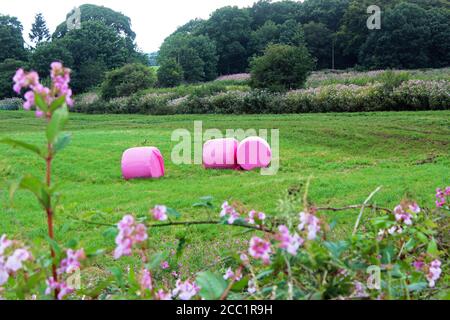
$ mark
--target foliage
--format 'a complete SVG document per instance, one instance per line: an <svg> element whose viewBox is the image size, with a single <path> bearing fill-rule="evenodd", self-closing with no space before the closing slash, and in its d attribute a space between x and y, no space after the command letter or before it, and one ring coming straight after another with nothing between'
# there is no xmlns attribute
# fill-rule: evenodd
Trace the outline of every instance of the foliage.
<svg viewBox="0 0 450 320"><path fill-rule="evenodd" d="M101 92L102 97L107 100L119 97L128 96L137 91L149 88L155 85L156 81L156 76L152 68L139 64L128 64L120 68L106 74L106 78L102 85Z"/></svg>
<svg viewBox="0 0 450 320"><path fill-rule="evenodd" d="M160 66L157 72L158 84L163 87L174 87L180 85L184 78L183 74L183 69L179 63L174 59L168 59L163 61Z"/></svg>
<svg viewBox="0 0 450 320"><path fill-rule="evenodd" d="M264 56L253 59L251 63L251 86L259 88L267 88L273 90L289 90L302 87L306 81L307 77L312 70L314 65L313 61L306 47L296 47L284 45L270 45L265 51Z"/></svg>
<svg viewBox="0 0 450 320"><path fill-rule="evenodd" d="M248 64L248 44L250 40L251 28L251 19L249 14L246 10L242 10L237 7L228 6L217 10L210 16L205 25L205 33L211 40L215 41L219 58L218 63L218 74L225 74L236 73L244 71Z"/></svg>
<svg viewBox="0 0 450 320"><path fill-rule="evenodd" d="M30 40L34 42L37 45L41 43L41 42L45 42L49 41L51 37L50 36L49 30L46 24L46 22L44 18L42 13L37 13L39 14L36 14L34 23L32 25L31 31L29 35Z"/></svg>
<svg viewBox="0 0 450 320"><path fill-rule="evenodd" d="M24 47L24 40L22 35L23 27L17 18L5 15L0 14L0 62L2 62L6 59L11 58L9 59L23 60L27 58L27 53Z"/></svg>
<svg viewBox="0 0 450 320"><path fill-rule="evenodd" d="M18 110L22 108L23 106L23 100L19 98L9 98L1 100L0 101L0 110Z"/></svg>
<svg viewBox="0 0 450 320"><path fill-rule="evenodd" d="M331 32L324 23L309 22L303 26L305 37L305 41L308 49L312 56L317 59L316 66L317 69L330 69L332 66L332 53L333 37Z"/></svg>
<svg viewBox="0 0 450 320"><path fill-rule="evenodd" d="M207 37L202 35L198 36L178 32L167 38L161 47L159 52L158 61L161 65L165 63L171 63L171 60L175 60L178 65L182 68L182 74L184 81L189 83L213 80L217 75L217 66L216 45Z"/></svg>
<svg viewBox="0 0 450 320"><path fill-rule="evenodd" d="M450 41L450 35L448 27L444 21L448 21L449 15L449 11L426 10L415 4L401 3L392 10L387 12L382 21L383 25L382 29L370 34L362 48L360 54L360 61L365 65L372 68L400 68L407 69L440 66L445 66L448 62L448 44Z"/></svg>
<svg viewBox="0 0 450 320"><path fill-rule="evenodd" d="M2 62L0 62L0 99L3 98L13 97L15 95L12 89L13 83L12 78L15 73L17 69L27 64L22 61L11 59L6 59Z"/></svg>

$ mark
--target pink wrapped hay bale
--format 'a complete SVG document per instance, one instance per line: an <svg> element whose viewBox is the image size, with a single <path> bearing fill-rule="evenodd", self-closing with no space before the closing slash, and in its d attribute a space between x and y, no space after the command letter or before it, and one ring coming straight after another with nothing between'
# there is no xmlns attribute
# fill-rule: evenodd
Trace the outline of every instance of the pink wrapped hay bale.
<svg viewBox="0 0 450 320"><path fill-rule="evenodd" d="M160 151L154 147L137 147L126 150L123 154L121 164L122 170L122 174L125 180L143 178L158 178L163 177L165 172L164 165L164 161Z"/></svg>
<svg viewBox="0 0 450 320"><path fill-rule="evenodd" d="M203 147L203 164L205 168L210 169L238 169L239 167L236 162L236 153L239 142L233 138L227 138L223 139L218 139L210 140L205 143Z"/></svg>
<svg viewBox="0 0 450 320"><path fill-rule="evenodd" d="M243 140L242 140L237 149L237 162L243 170L249 171L258 168L263 168L268 167L271 161L272 156L272 152L270 147L268 143L263 139L259 137L249 137Z"/></svg>

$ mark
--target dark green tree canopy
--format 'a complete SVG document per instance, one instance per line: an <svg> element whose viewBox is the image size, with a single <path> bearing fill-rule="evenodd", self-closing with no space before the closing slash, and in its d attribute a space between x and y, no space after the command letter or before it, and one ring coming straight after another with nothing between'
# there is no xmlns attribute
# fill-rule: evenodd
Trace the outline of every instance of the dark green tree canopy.
<svg viewBox="0 0 450 320"><path fill-rule="evenodd" d="M444 53L450 40L448 30L448 22L446 27L442 24L445 19L445 15L437 15L415 4L405 3L401 3L393 9L385 14L382 20L382 29L370 33L365 44L361 47L360 58L361 63L371 68L402 68L407 69L428 67L432 66L436 63L433 50L437 50L439 59L444 59L449 56ZM436 35L445 42L443 45L434 41ZM437 64L446 63L440 60Z"/></svg>
<svg viewBox="0 0 450 320"><path fill-rule="evenodd" d="M243 10L236 7L229 6L216 10L207 22L205 26L205 31L209 38L215 41L219 58L218 65L218 70L220 74L226 74L242 72L247 68L248 62L248 45L250 40L251 28L251 18L248 10Z"/></svg>
<svg viewBox="0 0 450 320"><path fill-rule="evenodd" d="M8 58L1 62L0 63L0 99L14 97L18 96L12 89L13 85L12 79L17 69L22 68L27 68L28 66L26 62Z"/></svg>
<svg viewBox="0 0 450 320"><path fill-rule="evenodd" d="M251 63L251 85L256 88L265 88L276 91L289 90L303 87L309 73L314 69L314 62L305 46L293 46L277 44L275 45L269 45L265 51L264 55L253 59Z"/></svg>
<svg viewBox="0 0 450 320"><path fill-rule="evenodd" d="M156 82L156 75L152 68L141 64L128 64L120 68L107 73L105 81L103 82L101 90L103 98L108 99L127 96L131 95L131 94L143 89L147 89L153 86Z"/></svg>
<svg viewBox="0 0 450 320"><path fill-rule="evenodd" d="M42 13L37 13L39 14L36 14L34 23L32 24L32 28L30 33L29 36L30 40L36 44L36 45L42 42L46 42L50 40L50 34L45 20Z"/></svg>
<svg viewBox="0 0 450 320"><path fill-rule="evenodd" d="M0 62L1 62L8 58L22 60L27 58L27 53L24 47L24 40L22 35L23 27L17 18L6 15L0 15Z"/></svg>
<svg viewBox="0 0 450 320"><path fill-rule="evenodd" d="M81 22L98 21L112 28L119 35L129 38L134 41L136 35L133 31L131 27L131 19L123 14L106 7L89 4L85 4L80 6L81 18ZM59 38L64 37L67 32L67 24L64 20L57 28L53 35L53 38ZM66 15L67 20L73 13L73 10Z"/></svg>
<svg viewBox="0 0 450 320"><path fill-rule="evenodd" d="M159 63L162 64L168 60L174 60L182 67L184 81L189 82L197 82L213 80L217 75L217 63L218 59L216 53L216 48L215 43L210 40L207 36L201 35L198 36L186 33L175 33L166 39L160 49L158 59Z"/></svg>
<svg viewBox="0 0 450 320"><path fill-rule="evenodd" d="M163 61L160 66L157 72L158 81L158 85L162 87L174 87L180 85L184 78L183 70L180 64L173 58L170 58Z"/></svg>

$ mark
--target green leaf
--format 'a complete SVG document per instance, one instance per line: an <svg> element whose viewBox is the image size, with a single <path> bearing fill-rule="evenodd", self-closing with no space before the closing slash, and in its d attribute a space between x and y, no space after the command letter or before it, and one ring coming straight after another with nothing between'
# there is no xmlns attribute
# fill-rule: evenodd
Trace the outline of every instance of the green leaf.
<svg viewBox="0 0 450 320"><path fill-rule="evenodd" d="M235 292L240 292L248 285L249 279L248 277L244 277L239 281L235 282L232 287L231 290Z"/></svg>
<svg viewBox="0 0 450 320"><path fill-rule="evenodd" d="M54 262L58 264L60 259L62 256L62 251L60 247L57 242L53 239L46 235L45 238L48 243L49 243L51 248L52 248L55 253L56 259L57 260Z"/></svg>
<svg viewBox="0 0 450 320"><path fill-rule="evenodd" d="M348 242L344 241L334 242L330 242L326 241L328 242L324 242L325 247L328 249L334 258L338 259L341 255L349 246Z"/></svg>
<svg viewBox="0 0 450 320"><path fill-rule="evenodd" d="M207 300L216 300L220 298L225 291L227 287L227 283L221 275L207 271L203 272L197 274L196 283L201 288L199 293L201 297Z"/></svg>
<svg viewBox="0 0 450 320"><path fill-rule="evenodd" d="M50 108L50 112L53 112L60 107L65 103L66 96L64 95L56 99L51 103Z"/></svg>
<svg viewBox="0 0 450 320"><path fill-rule="evenodd" d="M182 216L181 215L179 212L172 208L167 208L167 213L169 217L174 219L178 219Z"/></svg>
<svg viewBox="0 0 450 320"><path fill-rule="evenodd" d="M428 243L427 253L432 256L437 256L439 252L438 249L437 244L434 238Z"/></svg>
<svg viewBox="0 0 450 320"><path fill-rule="evenodd" d="M68 119L68 115L69 115L67 106L65 105L61 108L56 110L52 115L50 122L47 127L47 138L49 142L53 144L54 143L56 138L60 132L64 127Z"/></svg>
<svg viewBox="0 0 450 320"><path fill-rule="evenodd" d="M0 143L6 144L10 145L14 147L19 147L26 150L30 151L40 156L41 157L43 157L43 153L41 149L38 147L34 145L30 144L17 140L8 138L3 138L5 139L0 139Z"/></svg>
<svg viewBox="0 0 450 320"><path fill-rule="evenodd" d="M166 252L160 252L153 255L152 256L149 261L151 261L146 265L147 269L152 270L152 271L160 267L161 262L167 259L169 255L169 252L165 251Z"/></svg>
<svg viewBox="0 0 450 320"><path fill-rule="evenodd" d="M27 175L22 177L18 182L11 186L10 195L11 201L13 200L15 193L18 189L23 189L32 192L43 206L44 208L48 208L50 204L50 195L47 189L47 187L42 181L35 177L31 175Z"/></svg>
<svg viewBox="0 0 450 320"><path fill-rule="evenodd" d="M116 279L117 284L121 287L123 287L124 282L123 279L123 274L122 270L118 267L111 267L109 270L113 275Z"/></svg>
<svg viewBox="0 0 450 320"><path fill-rule="evenodd" d="M48 111L48 107L42 96L39 94L35 94L35 103L36 105L41 111L46 112Z"/></svg>
<svg viewBox="0 0 450 320"><path fill-rule="evenodd" d="M71 134L67 133L65 133L60 135L59 135L56 141L53 146L53 150L54 154L56 154L60 151L62 150L70 143L71 139Z"/></svg>
<svg viewBox="0 0 450 320"><path fill-rule="evenodd" d="M416 282L418 283L413 283L407 286L407 288L409 292L420 291L425 289L428 288L428 283L424 282Z"/></svg>

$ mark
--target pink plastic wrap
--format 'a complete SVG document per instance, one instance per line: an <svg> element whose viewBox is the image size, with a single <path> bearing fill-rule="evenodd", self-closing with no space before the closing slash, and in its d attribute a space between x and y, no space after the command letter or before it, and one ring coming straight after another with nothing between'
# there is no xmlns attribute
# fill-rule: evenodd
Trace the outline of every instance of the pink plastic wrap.
<svg viewBox="0 0 450 320"><path fill-rule="evenodd" d="M122 169L122 174L125 180L143 178L158 178L163 177L165 172L164 165L164 161L160 151L154 147L139 147L133 148L127 150L123 153L121 165Z"/></svg>
<svg viewBox="0 0 450 320"><path fill-rule="evenodd" d="M238 146L237 151L237 162L243 170L252 170L256 168L261 168L268 167L271 161L272 155L271 149L268 143L263 139L259 137L248 137L241 142Z"/></svg>
<svg viewBox="0 0 450 320"><path fill-rule="evenodd" d="M238 141L233 138L226 138L224 139L218 139L210 140L205 143L203 147L203 164L205 168L210 169L238 169L239 167L236 162L236 152L238 145Z"/></svg>

